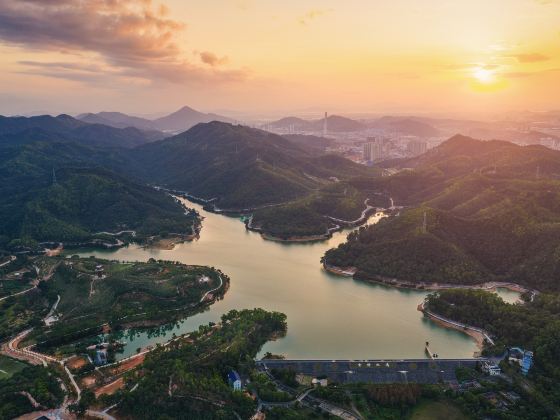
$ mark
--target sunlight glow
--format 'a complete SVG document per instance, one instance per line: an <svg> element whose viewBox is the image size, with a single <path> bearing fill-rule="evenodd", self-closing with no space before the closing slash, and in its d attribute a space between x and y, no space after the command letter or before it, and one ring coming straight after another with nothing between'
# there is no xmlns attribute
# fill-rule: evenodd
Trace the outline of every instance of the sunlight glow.
<svg viewBox="0 0 560 420"><path fill-rule="evenodd" d="M480 66L473 69L472 73L475 79L479 82L485 84L489 84L495 81L495 76L494 71Z"/></svg>

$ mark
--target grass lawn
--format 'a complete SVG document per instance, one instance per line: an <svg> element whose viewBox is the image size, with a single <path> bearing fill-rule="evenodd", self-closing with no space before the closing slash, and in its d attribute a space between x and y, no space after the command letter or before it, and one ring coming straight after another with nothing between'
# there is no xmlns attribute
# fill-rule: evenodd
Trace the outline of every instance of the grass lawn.
<svg viewBox="0 0 560 420"><path fill-rule="evenodd" d="M427 401L419 404L415 407L411 415L410 420L465 420L469 418L465 415L450 401Z"/></svg>
<svg viewBox="0 0 560 420"><path fill-rule="evenodd" d="M24 363L16 360L5 356L0 356L0 380L9 378L15 373L21 370L28 365Z"/></svg>

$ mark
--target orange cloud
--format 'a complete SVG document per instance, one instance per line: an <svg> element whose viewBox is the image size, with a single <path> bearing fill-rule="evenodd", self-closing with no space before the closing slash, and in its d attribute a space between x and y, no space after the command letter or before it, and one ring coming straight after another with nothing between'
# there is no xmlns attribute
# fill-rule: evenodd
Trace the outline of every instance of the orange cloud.
<svg viewBox="0 0 560 420"><path fill-rule="evenodd" d="M203 51L199 53L200 58L202 62L212 67L214 67L222 65L227 63L228 62L228 58L226 56L220 57L213 53L208 51Z"/></svg>
<svg viewBox="0 0 560 420"><path fill-rule="evenodd" d="M177 40L177 35L184 31L186 24L166 17L169 13L166 7L153 4L152 0L48 0L1 0L0 5L0 42L17 45L28 50L82 52L93 53L99 56L112 71L124 76L153 80L163 80L180 83L207 78L230 80L243 78L243 71L209 71L188 61L183 50ZM202 61L213 66L222 59L213 60L213 53L206 52ZM66 65L63 73L56 74L59 78L72 69ZM35 63L33 72L39 72L39 66ZM52 75L53 69L54 65L45 75Z"/></svg>
<svg viewBox="0 0 560 420"><path fill-rule="evenodd" d="M519 54L513 54L505 55L505 57L515 58L518 62L523 63L531 63L547 61L551 58L547 56L539 53L521 53Z"/></svg>

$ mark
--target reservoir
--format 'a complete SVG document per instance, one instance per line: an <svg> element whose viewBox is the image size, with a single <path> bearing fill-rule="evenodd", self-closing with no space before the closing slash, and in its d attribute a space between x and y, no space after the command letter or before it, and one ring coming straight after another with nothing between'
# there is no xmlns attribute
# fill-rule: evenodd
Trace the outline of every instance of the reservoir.
<svg viewBox="0 0 560 420"><path fill-rule="evenodd" d="M169 341L174 333L178 335L197 329L199 325L218 321L221 315L231 309L249 309L258 307L287 314L288 332L285 337L266 344L260 354L268 351L294 359L340 359L425 358L424 347L426 341L430 341L430 347L442 358L457 358L472 357L477 348L473 340L461 332L442 328L426 319L416 308L428 292L399 289L356 281L351 278L336 276L323 270L320 260L327 250L344 242L349 230L335 233L330 240L311 243L283 243L264 240L258 233L247 231L240 219L207 212L199 205L185 200L187 206L198 210L204 218L199 240L176 245L172 250L151 249L133 245L113 251L98 250L79 254L126 261L146 261L150 258L179 261L186 264L209 265L220 269L231 278L230 288L222 301L218 301L205 312L192 316L173 327L149 332L128 332L124 351L118 358L130 356L139 348ZM500 289L499 294L507 301L514 301L519 295ZM376 214L370 218L369 223L375 223L383 214Z"/></svg>

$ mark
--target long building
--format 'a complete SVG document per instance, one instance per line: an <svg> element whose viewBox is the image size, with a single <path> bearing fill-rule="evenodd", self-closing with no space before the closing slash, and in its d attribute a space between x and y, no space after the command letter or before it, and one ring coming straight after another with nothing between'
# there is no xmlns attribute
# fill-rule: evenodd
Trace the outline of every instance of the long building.
<svg viewBox="0 0 560 420"><path fill-rule="evenodd" d="M331 381L342 383L407 383L434 384L444 382L453 382L457 380L455 372L457 368L462 367L476 368L477 364L486 361L486 359L437 359L433 360L425 359L390 360L294 360L264 359L256 362L261 369L271 369L276 368L293 370L297 373L313 377L320 377L325 376Z"/></svg>

